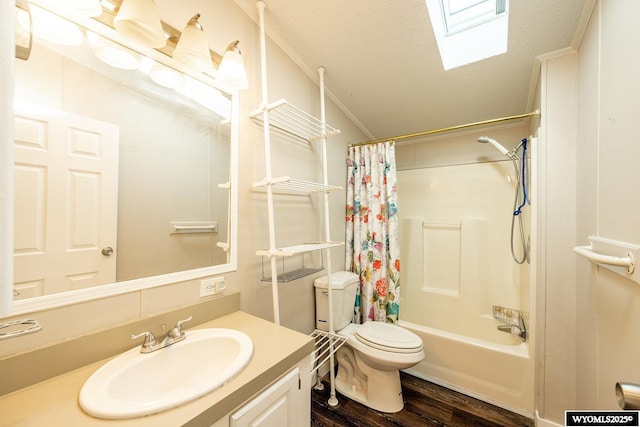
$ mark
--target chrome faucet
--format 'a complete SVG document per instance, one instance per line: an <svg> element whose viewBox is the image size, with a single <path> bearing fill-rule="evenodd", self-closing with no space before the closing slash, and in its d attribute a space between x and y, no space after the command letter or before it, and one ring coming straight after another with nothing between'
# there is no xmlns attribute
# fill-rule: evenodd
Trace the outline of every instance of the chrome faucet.
<svg viewBox="0 0 640 427"><path fill-rule="evenodd" d="M187 317L189 318L178 321L174 327L170 329L160 342L158 342L153 333L149 331L145 331L141 333L131 335L131 339L136 339L144 336L145 338L140 351L142 353L149 353L171 345L183 340L186 338L186 334L183 328L184 323L191 320L192 316ZM164 331L164 324L163 329Z"/></svg>

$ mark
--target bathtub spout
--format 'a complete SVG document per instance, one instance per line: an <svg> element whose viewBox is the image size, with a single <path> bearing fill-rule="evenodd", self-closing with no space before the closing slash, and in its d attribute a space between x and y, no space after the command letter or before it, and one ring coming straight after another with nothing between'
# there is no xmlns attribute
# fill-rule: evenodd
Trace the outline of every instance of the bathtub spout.
<svg viewBox="0 0 640 427"><path fill-rule="evenodd" d="M502 324L504 325L498 325L497 328L500 331L509 333L518 336L522 341L526 341L527 337L527 333L524 322L522 318L520 318L519 325L520 326Z"/></svg>

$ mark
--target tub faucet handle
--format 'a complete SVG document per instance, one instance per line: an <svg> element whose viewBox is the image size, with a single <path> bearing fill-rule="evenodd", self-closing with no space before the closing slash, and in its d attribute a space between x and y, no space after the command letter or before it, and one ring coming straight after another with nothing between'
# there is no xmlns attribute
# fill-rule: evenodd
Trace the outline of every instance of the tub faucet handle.
<svg viewBox="0 0 640 427"><path fill-rule="evenodd" d="M513 325L498 325L497 328L500 331L512 334L518 336L522 341L526 341L527 337L527 333L526 329Z"/></svg>

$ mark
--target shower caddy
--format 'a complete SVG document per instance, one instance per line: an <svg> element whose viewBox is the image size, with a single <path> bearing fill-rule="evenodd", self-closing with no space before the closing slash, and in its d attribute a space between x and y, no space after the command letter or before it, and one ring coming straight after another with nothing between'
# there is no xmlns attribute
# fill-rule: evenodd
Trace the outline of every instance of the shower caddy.
<svg viewBox="0 0 640 427"><path fill-rule="evenodd" d="M323 251L326 264L327 277L331 274L331 258L330 249L345 243L331 241L330 234L329 207L329 193L343 188L328 185L326 138L341 132L325 123L324 86L324 68L318 67L320 94L320 104L321 118L317 119L282 99L272 103L268 102L266 54L266 40L264 16L266 5L263 1L257 1L256 5L259 17L260 39L262 102L259 109L250 114L251 118L262 125L264 132L265 170L265 178L253 184L254 188L266 189L269 233L269 248L256 251L257 255L269 258L270 264L274 322L280 324L278 288L277 259L302 254L313 251ZM324 223L324 240L320 242L306 243L284 247L276 247L275 238L274 190L291 194L309 195L315 193L323 193ZM320 141L322 156L323 183L317 183L295 179L288 176L273 177L271 163L271 133L273 129L309 143ZM315 330L311 335L315 341L315 349L312 355L311 374L328 360L330 364L330 373L331 395L328 403L333 406L337 405L334 380L335 352L346 342L346 338L335 334L332 316L332 297L331 286L328 287L329 332ZM305 268L298 274L294 273L289 277L298 278L310 273Z"/></svg>

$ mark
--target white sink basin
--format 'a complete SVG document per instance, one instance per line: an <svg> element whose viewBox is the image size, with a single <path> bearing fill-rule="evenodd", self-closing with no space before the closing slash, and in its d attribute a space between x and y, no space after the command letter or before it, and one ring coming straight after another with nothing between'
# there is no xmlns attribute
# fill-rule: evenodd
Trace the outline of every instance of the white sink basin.
<svg viewBox="0 0 640 427"><path fill-rule="evenodd" d="M253 352L252 340L244 333L232 329L213 328L187 331L185 340L147 354L141 354L139 346L119 355L98 369L85 383L80 391L79 400L80 405L85 412L96 417L110 419L130 418L152 414L172 408L197 398L223 385L242 370L248 364Z"/></svg>

